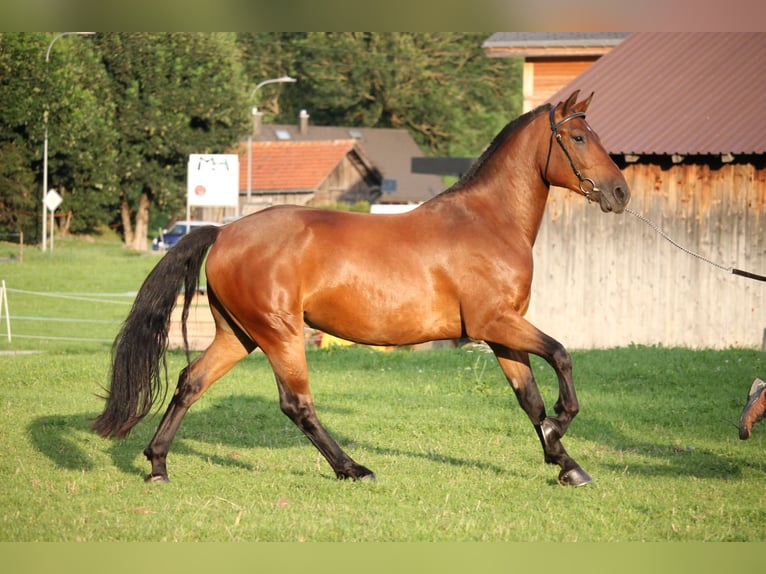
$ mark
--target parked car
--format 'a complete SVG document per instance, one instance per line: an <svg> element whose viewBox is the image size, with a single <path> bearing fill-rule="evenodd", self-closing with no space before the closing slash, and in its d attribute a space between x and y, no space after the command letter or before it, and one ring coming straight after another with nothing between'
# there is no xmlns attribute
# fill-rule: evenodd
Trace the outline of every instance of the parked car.
<svg viewBox="0 0 766 574"><path fill-rule="evenodd" d="M169 229L160 230L160 234L152 241L152 250L167 250L177 243L179 239L191 231L197 228L210 225L219 226L219 223L207 221L190 221L182 220L177 222Z"/></svg>

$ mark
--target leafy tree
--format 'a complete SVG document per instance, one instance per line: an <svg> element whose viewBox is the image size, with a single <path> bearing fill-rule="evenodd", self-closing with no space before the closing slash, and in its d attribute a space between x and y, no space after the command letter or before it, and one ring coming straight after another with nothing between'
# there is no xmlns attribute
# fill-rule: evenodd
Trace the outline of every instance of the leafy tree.
<svg viewBox="0 0 766 574"><path fill-rule="evenodd" d="M114 106L110 92L108 79L93 37L56 43L50 54L47 91L45 107L49 110L49 165L50 183L64 199L61 211L75 216L62 220L60 232L87 233L111 221L118 199L117 154L116 145L118 135L112 122Z"/></svg>
<svg viewBox="0 0 766 574"><path fill-rule="evenodd" d="M0 227L5 231L0 236L4 239L14 239L24 234L28 237L37 230L32 228L35 220L33 216L34 210L38 204L33 196L34 192L34 176L26 166L26 151L15 142L6 141L0 143Z"/></svg>
<svg viewBox="0 0 766 574"><path fill-rule="evenodd" d="M65 198L64 209L78 211L78 217L67 220L75 231L89 231L108 218L108 201L102 201L103 190L107 190L112 170L109 164L110 151L113 147L110 128L105 111L109 100L103 92L98 92L101 68L92 46L85 42L57 41L60 37L44 33L0 33L0 119L0 178L4 183L0 188L0 200L3 210L0 223L16 232L24 230L27 238L38 238L41 212L44 136L46 117L49 134L48 159L49 187L56 188Z"/></svg>
<svg viewBox="0 0 766 574"><path fill-rule="evenodd" d="M244 52L254 56L246 61L248 76L263 79L288 73L299 80L295 89L284 87L278 91L270 90L270 102L278 94L280 106L268 106L280 122L295 122L300 109L308 109L315 124L407 128L426 152L443 155L477 155L506 123L520 112L520 66L517 60L487 58L481 48L486 33L356 33L308 33L240 34L239 39Z"/></svg>
<svg viewBox="0 0 766 574"><path fill-rule="evenodd" d="M117 164L119 173L120 215L126 244L136 250L145 251L150 209L154 205L166 213L180 212L184 204L188 155L192 153L223 153L235 143L238 135L245 131L247 109L242 89L239 54L233 34L195 34L119 33L100 36L98 40L104 65L110 78L114 110L113 122L119 135Z"/></svg>
<svg viewBox="0 0 766 574"><path fill-rule="evenodd" d="M35 34L1 33L0 38L0 100L3 104L0 108L0 211L0 223L5 233L25 232L27 239L35 236L36 226L35 211L42 197L37 198L36 175L36 162L42 151L42 110L40 104L40 96L43 90L44 70L40 63L41 47L45 41L45 34Z"/></svg>

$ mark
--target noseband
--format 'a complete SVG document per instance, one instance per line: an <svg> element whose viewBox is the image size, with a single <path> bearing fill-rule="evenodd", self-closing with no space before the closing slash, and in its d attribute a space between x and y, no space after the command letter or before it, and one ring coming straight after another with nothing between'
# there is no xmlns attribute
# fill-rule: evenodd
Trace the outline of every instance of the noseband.
<svg viewBox="0 0 766 574"><path fill-rule="evenodd" d="M556 124L555 119L555 107L551 107L549 115L551 131L551 135L545 169L544 180L548 183L547 177L552 147L553 139L555 138L567 158L574 173L579 178L579 189L581 194L591 201L593 195L599 191L596 186L595 182L590 178L584 177L575 164L571 156L564 145L559 131L559 127L573 119L580 117L584 118L586 114L583 112L576 112L564 118Z"/></svg>

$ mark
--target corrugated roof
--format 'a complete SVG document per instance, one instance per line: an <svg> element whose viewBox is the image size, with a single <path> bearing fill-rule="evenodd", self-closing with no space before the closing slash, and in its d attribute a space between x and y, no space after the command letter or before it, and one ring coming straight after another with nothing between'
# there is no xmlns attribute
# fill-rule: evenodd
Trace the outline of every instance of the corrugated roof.
<svg viewBox="0 0 766 574"><path fill-rule="evenodd" d="M766 33L634 33L547 101L554 103L563 100L577 88L585 95L595 91L594 101L588 112L588 120L610 153L643 155L765 154L766 149Z"/></svg>
<svg viewBox="0 0 766 574"><path fill-rule="evenodd" d="M240 174L240 189L247 189L248 167L251 171L251 189L261 191L307 191L316 190L347 154L353 152L363 159L363 155L354 140L337 140L333 141L287 142L253 142L251 150L252 164L247 163L247 143L241 147L239 164Z"/></svg>

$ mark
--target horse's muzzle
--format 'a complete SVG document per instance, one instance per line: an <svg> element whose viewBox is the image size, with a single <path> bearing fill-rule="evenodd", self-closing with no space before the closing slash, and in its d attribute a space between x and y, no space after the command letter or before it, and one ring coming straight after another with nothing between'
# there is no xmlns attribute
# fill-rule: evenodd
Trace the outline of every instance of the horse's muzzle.
<svg viewBox="0 0 766 574"><path fill-rule="evenodd" d="M625 182L612 186L606 189L602 189L598 190L598 201L602 211L607 212L622 213L627 206L630 200L630 190Z"/></svg>

